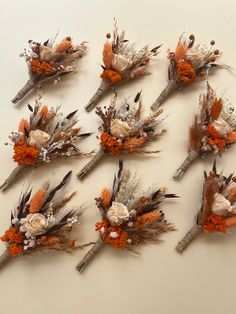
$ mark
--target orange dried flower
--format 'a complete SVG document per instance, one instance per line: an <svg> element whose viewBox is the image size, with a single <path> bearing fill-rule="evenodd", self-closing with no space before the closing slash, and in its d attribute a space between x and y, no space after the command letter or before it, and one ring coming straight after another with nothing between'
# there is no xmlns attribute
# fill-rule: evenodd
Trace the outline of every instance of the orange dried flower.
<svg viewBox="0 0 236 314"><path fill-rule="evenodd" d="M13 160L19 164L20 165L35 165L37 158L39 154L39 150L37 148L28 146L27 144L18 143L14 145L14 151Z"/></svg>
<svg viewBox="0 0 236 314"><path fill-rule="evenodd" d="M226 225L225 221L221 216L213 213L209 215L206 220L203 227L204 231L206 234L214 232L220 232L225 233L227 228Z"/></svg>
<svg viewBox="0 0 236 314"><path fill-rule="evenodd" d="M128 234L127 232L122 230L121 228L116 226L117 227L113 227L107 228L106 233L107 235L104 241L111 246L117 249L123 249L126 247L128 238ZM117 233L117 237L115 237L115 238L110 235L111 232Z"/></svg>
<svg viewBox="0 0 236 314"><path fill-rule="evenodd" d="M223 106L223 101L220 97L219 99L217 99L213 102L211 110L211 118L212 120L216 120L219 116Z"/></svg>
<svg viewBox="0 0 236 314"><path fill-rule="evenodd" d="M132 151L143 145L145 142L145 138L143 137L131 137L133 138L128 138L124 140L123 145L123 149L126 150Z"/></svg>
<svg viewBox="0 0 236 314"><path fill-rule="evenodd" d="M101 194L101 198L103 206L106 208L109 206L111 198L111 193L109 189L105 187L102 191Z"/></svg>
<svg viewBox="0 0 236 314"><path fill-rule="evenodd" d="M46 118L48 114L48 106L47 105L43 105L40 111L39 115L42 117Z"/></svg>
<svg viewBox="0 0 236 314"><path fill-rule="evenodd" d="M58 44L56 48L56 52L60 53L67 52L72 48L72 44L71 40L65 39L61 41L62 42Z"/></svg>
<svg viewBox="0 0 236 314"><path fill-rule="evenodd" d="M104 132L101 134L101 138L100 145L104 148L112 155L116 155L120 154L120 153L122 149L122 143L119 143L116 138L115 138L107 133L108 132Z"/></svg>
<svg viewBox="0 0 236 314"><path fill-rule="evenodd" d="M208 125L207 127L207 131L211 139L216 140L214 139L220 138L220 134L219 133L213 125Z"/></svg>
<svg viewBox="0 0 236 314"><path fill-rule="evenodd" d="M226 138L226 143L228 144L235 143L236 141L236 132L234 131L230 133L229 133Z"/></svg>
<svg viewBox="0 0 236 314"><path fill-rule="evenodd" d="M101 229L102 228L106 229L108 225L108 221L105 219L104 218L101 222L97 222L95 226L95 230L98 231L100 231L101 234L100 228Z"/></svg>
<svg viewBox="0 0 236 314"><path fill-rule="evenodd" d="M105 82L106 80L106 82L111 84L116 83L122 80L122 76L119 72L112 70L104 70L102 74L100 76Z"/></svg>
<svg viewBox="0 0 236 314"><path fill-rule="evenodd" d="M103 61L106 68L110 68L111 66L113 55L112 48L111 44L107 41L104 45L103 52Z"/></svg>
<svg viewBox="0 0 236 314"><path fill-rule="evenodd" d="M192 65L188 62L184 60L180 60L177 64L177 71L180 77L180 81L185 82L183 83L187 83L189 82L196 76L195 71Z"/></svg>
<svg viewBox="0 0 236 314"><path fill-rule="evenodd" d="M30 213L35 213L39 212L39 211L41 208L43 204L44 198L44 197L46 193L45 189L41 188L34 194L34 195L31 200L29 210Z"/></svg>
<svg viewBox="0 0 236 314"><path fill-rule="evenodd" d="M20 122L18 127L18 131L24 134L25 133L25 129L29 130L29 124L27 120L26 119L22 119Z"/></svg>
<svg viewBox="0 0 236 314"><path fill-rule="evenodd" d="M24 238L24 234L18 230L18 229L14 227L10 227L0 239L4 242L8 242L10 241L14 243L19 244L23 242Z"/></svg>
<svg viewBox="0 0 236 314"><path fill-rule="evenodd" d="M185 55L187 51L188 48L187 45L181 42L179 43L178 44L175 51L175 57L177 60L182 59Z"/></svg>
<svg viewBox="0 0 236 314"><path fill-rule="evenodd" d="M154 211L152 212L146 213L138 217L137 218L135 223L135 227L139 229L142 229L148 226L154 221L161 216L161 214L159 210L158 211Z"/></svg>
<svg viewBox="0 0 236 314"><path fill-rule="evenodd" d="M9 254L13 257L15 257L22 253L23 251L23 246L18 244L12 244L10 245L9 245L7 249L8 249Z"/></svg>
<svg viewBox="0 0 236 314"><path fill-rule="evenodd" d="M41 62L37 59L32 59L30 62L31 70L39 75L44 74L48 75L52 73L53 72L53 68L49 63L44 61L42 62Z"/></svg>

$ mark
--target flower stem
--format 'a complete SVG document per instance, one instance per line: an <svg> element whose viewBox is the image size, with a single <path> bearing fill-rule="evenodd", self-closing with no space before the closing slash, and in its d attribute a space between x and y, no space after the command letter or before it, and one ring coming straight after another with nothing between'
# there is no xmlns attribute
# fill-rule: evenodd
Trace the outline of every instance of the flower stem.
<svg viewBox="0 0 236 314"><path fill-rule="evenodd" d="M177 87L177 83L174 80L170 80L167 85L164 89L159 96L152 105L151 108L154 111L156 111L158 108L168 97Z"/></svg>
<svg viewBox="0 0 236 314"><path fill-rule="evenodd" d="M190 166L193 162L199 158L199 153L195 151L190 151L189 154L184 161L180 167L176 172L173 177L174 180L178 181L182 178L186 171Z"/></svg>
<svg viewBox="0 0 236 314"><path fill-rule="evenodd" d="M27 82L17 94L12 100L12 103L16 104L17 103L21 100L34 88L35 84L30 78Z"/></svg>
<svg viewBox="0 0 236 314"><path fill-rule="evenodd" d="M92 159L85 165L77 175L78 178L81 179L85 177L99 162L100 160L104 158L105 154L104 150L102 149L100 149Z"/></svg>
<svg viewBox="0 0 236 314"><path fill-rule="evenodd" d="M96 105L108 89L109 89L110 85L104 81L102 81L99 87L94 95L89 102L85 107L86 111L90 112Z"/></svg>
<svg viewBox="0 0 236 314"><path fill-rule="evenodd" d="M83 271L89 263L94 257L102 248L105 244L103 240L100 237L95 243L93 246L87 253L76 267L76 268L81 274Z"/></svg>
<svg viewBox="0 0 236 314"><path fill-rule="evenodd" d="M177 252L181 254L189 245L197 236L203 232L203 231L202 227L196 224L190 229L184 237L178 244L176 247Z"/></svg>
<svg viewBox="0 0 236 314"><path fill-rule="evenodd" d="M18 177L21 173L25 171L26 168L28 168L28 166L24 166L18 165L10 174L3 184L0 186L0 190L4 191L15 181L16 177Z"/></svg>

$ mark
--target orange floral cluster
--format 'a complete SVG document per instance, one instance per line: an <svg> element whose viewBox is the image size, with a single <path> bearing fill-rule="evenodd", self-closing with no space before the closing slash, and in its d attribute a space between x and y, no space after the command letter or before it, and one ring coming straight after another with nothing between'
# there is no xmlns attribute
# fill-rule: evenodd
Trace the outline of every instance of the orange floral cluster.
<svg viewBox="0 0 236 314"><path fill-rule="evenodd" d="M30 64L32 71L37 73L37 75L46 74L46 75L50 75L53 71L54 70L52 66L47 62L43 61L44 62L41 62L37 59L32 59L30 62Z"/></svg>
<svg viewBox="0 0 236 314"><path fill-rule="evenodd" d="M213 213L208 216L206 221L203 227L206 234L214 232L220 232L225 233L226 231L226 224L224 219L219 215Z"/></svg>
<svg viewBox="0 0 236 314"><path fill-rule="evenodd" d="M211 146L216 145L219 152L223 152L225 148L225 140L221 138L219 133L215 128L213 125L209 125L208 127L207 125L207 133L208 133L210 138L208 140L207 144Z"/></svg>
<svg viewBox="0 0 236 314"><path fill-rule="evenodd" d="M120 154L120 153L122 149L122 143L119 143L116 138L110 135L106 132L102 132L100 140L101 138L100 144L104 149L108 150L108 152L112 155L116 155Z"/></svg>
<svg viewBox="0 0 236 314"><path fill-rule="evenodd" d="M16 257L18 255L23 252L23 247L21 244L23 243L24 239L24 235L19 230L14 227L10 227L0 239L4 242L10 242L10 243L7 248L9 253L12 257Z"/></svg>
<svg viewBox="0 0 236 314"><path fill-rule="evenodd" d="M59 237L57 236L41 236L40 240L42 244L43 245L48 246L52 246L60 243L61 242Z"/></svg>
<svg viewBox="0 0 236 314"><path fill-rule="evenodd" d="M143 145L145 142L145 137L134 137L126 139L123 143L123 149L125 150L132 151Z"/></svg>
<svg viewBox="0 0 236 314"><path fill-rule="evenodd" d="M104 219L103 221L97 223L95 227L95 230L100 232L100 235L103 236L104 242L105 242L109 245L117 249L123 249L126 247L128 238L128 234L126 231L122 230L122 228L118 226L108 226L108 221ZM111 237L110 233L112 232L116 232L117 233L117 237L115 238ZM99 230L104 227L104 231Z"/></svg>
<svg viewBox="0 0 236 314"><path fill-rule="evenodd" d="M102 79L108 83L113 84L118 82L122 80L122 77L120 73L116 71L112 70L104 70L102 74L100 76Z"/></svg>
<svg viewBox="0 0 236 314"><path fill-rule="evenodd" d="M160 211L152 211L154 212L149 212L142 215L138 217L137 218L135 223L135 227L139 229L142 229L148 226L157 219L161 216L161 215Z"/></svg>
<svg viewBox="0 0 236 314"><path fill-rule="evenodd" d="M56 50L58 53L69 52L69 51L72 47L72 44L70 39L65 39L61 41L56 48Z"/></svg>
<svg viewBox="0 0 236 314"><path fill-rule="evenodd" d="M35 213L39 212L43 204L44 198L44 197L46 193L45 189L41 188L34 194L34 195L31 200L29 208L29 212L31 213Z"/></svg>
<svg viewBox="0 0 236 314"><path fill-rule="evenodd" d="M177 64L177 71L180 77L180 81L186 83L188 83L196 76L195 71L192 65L188 62L184 60L180 60Z"/></svg>
<svg viewBox="0 0 236 314"><path fill-rule="evenodd" d="M29 146L26 144L22 143L18 143L14 145L14 151L13 160L19 164L20 165L35 165L37 158L39 154L39 150L37 148Z"/></svg>

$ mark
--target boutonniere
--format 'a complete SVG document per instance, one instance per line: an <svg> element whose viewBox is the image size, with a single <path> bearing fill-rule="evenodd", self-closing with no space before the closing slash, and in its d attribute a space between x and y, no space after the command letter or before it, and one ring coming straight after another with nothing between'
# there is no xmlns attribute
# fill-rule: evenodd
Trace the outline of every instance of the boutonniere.
<svg viewBox="0 0 236 314"><path fill-rule="evenodd" d="M189 154L175 174L173 178L176 180L180 180L192 163L200 157L204 157L209 153L222 155L232 144L236 142L236 120L233 108L224 100L216 95L215 91L207 83L207 93L201 95L199 103L200 109L199 113L195 115L193 123L189 131L189 148L188 146Z"/></svg>
<svg viewBox="0 0 236 314"><path fill-rule="evenodd" d="M103 189L100 196L96 200L96 204L102 216L102 220L96 223L95 229L99 234L99 238L88 253L84 257L77 266L77 271L82 272L91 260L104 245L108 245L113 248L121 251L126 249L137 254L136 249L139 245L151 242L156 242L160 241L160 235L166 232L175 230L174 226L166 221L163 211L159 209L160 205L165 199L178 197L176 195L167 193L166 188L154 187L149 189L145 192L138 191L138 178L127 169L123 169L123 164L120 160L118 174L115 176L112 189L106 188Z"/></svg>
<svg viewBox="0 0 236 314"><path fill-rule="evenodd" d="M35 88L41 86L44 82L51 81L57 82L63 76L73 72L76 70L75 67L77 60L85 55L87 49L86 42L84 42L78 45L73 44L71 37L67 37L60 42L56 44L55 42L55 38L52 40L48 40L43 43L36 42L29 39L29 48L24 50L24 54L20 55L24 57L28 67L29 79L22 89L19 91L12 101L13 103L17 103L23 99L27 94Z"/></svg>
<svg viewBox="0 0 236 314"><path fill-rule="evenodd" d="M134 44L129 42L125 37L125 31L120 32L119 34L118 30L116 21L115 20L113 35L109 34L105 35L107 39L103 49L103 63L102 67L103 71L100 76L102 80L100 85L98 89L85 108L87 111L91 111L95 107L99 101L108 90L114 88L117 84L124 83L143 77L149 74L147 67L152 57L156 55L158 50L161 45L154 48L150 50L148 46L144 46L141 50L137 51Z"/></svg>
<svg viewBox="0 0 236 314"><path fill-rule="evenodd" d="M83 178L97 165L99 161L107 156L117 156L123 153L131 153L135 152L140 153L155 153L159 151L148 151L142 148L152 141L156 140L165 130L157 132L157 126L163 121L158 117L162 113L162 109L148 116L143 117L142 112L142 105L139 92L133 100L129 99L122 102L120 106L116 106L117 97L114 92L109 108L104 107L104 110L97 108L96 113L102 119L102 124L99 129L102 134L98 138L100 142L100 148L97 154L92 159L78 174L78 178Z"/></svg>
<svg viewBox="0 0 236 314"><path fill-rule="evenodd" d="M209 71L219 66L218 60L221 55L218 49L214 49L215 42L213 39L210 43L210 47L203 46L199 45L200 44L195 45L195 35L190 35L188 39L182 34L179 40L175 51L168 51L168 58L170 62L168 69L168 84L155 101L152 106L152 109L155 110L166 100L171 93L172 93L178 88L188 85L197 80L205 78Z"/></svg>
<svg viewBox="0 0 236 314"><path fill-rule="evenodd" d="M6 249L0 258L0 268L10 261L17 257L23 256L39 252L45 253L62 251L67 252L71 252L80 247L76 243L76 238L70 233L75 229L78 224L79 217L81 214L81 208L66 209L67 204L75 194L74 192L66 196L61 190L69 180L72 172L70 171L57 186L52 187L48 180L33 194L31 188L22 194L18 203L11 215L11 219L9 228L0 239L0 240L6 244Z"/></svg>
<svg viewBox="0 0 236 314"><path fill-rule="evenodd" d="M221 173L217 173L216 165L215 161L212 170L208 175L205 171L204 173L203 192L201 206L199 211L197 215L196 222L190 230L181 241L177 244L176 250L181 254L195 238L202 233L206 235L212 233L216 232L226 234L232 227L236 227L236 209L235 205L236 199L236 178L231 173L227 178Z"/></svg>
<svg viewBox="0 0 236 314"><path fill-rule="evenodd" d="M75 126L78 121L76 115L77 111L72 112L65 117L59 111L60 107L52 108L42 104L38 98L35 103L34 107L28 106L31 113L29 119L22 119L19 124L18 131L12 132L9 137L13 145L13 159L17 164L17 166L1 186L0 189L5 190L14 182L16 178L24 172L24 170L47 163L53 162L59 158L67 158L84 155L77 146L77 143L80 138L88 137L91 133L80 133L81 129Z"/></svg>

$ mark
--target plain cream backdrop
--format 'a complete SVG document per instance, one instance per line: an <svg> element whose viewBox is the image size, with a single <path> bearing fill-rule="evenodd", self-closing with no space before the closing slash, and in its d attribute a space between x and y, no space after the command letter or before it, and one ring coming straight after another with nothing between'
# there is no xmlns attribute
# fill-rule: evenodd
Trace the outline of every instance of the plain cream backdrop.
<svg viewBox="0 0 236 314"><path fill-rule="evenodd" d="M180 257L173 248L191 225L199 204L202 182L202 171L210 167L212 160L197 162L186 175L181 183L172 182L172 175L186 155L188 128L198 107L198 96L205 88L205 82L175 94L163 106L168 117L163 124L169 130L154 146L163 151L159 155L144 159L133 156L127 159L126 166L137 171L142 179L142 186L146 187L156 182L169 187L169 191L181 195L180 199L164 203L162 207L165 211L168 219L176 224L178 231L163 235L165 242L159 245L149 245L140 248L141 255L137 257L127 252L120 253L106 247L81 276L73 268L87 250L80 251L70 256L64 254L34 256L15 260L0 273L0 313L5 314L39 314L43 313L60 314L121 314L190 314L205 313L212 314L235 313L236 301L235 294L236 232L223 236L199 237L189 249ZM119 28L126 30L127 38L138 43L139 47L148 43L151 47L163 43L160 54L151 63L152 76L118 89L119 98L133 96L142 89L143 102L148 112L150 106L166 83L168 63L166 57L167 47L175 47L178 37L183 32L195 34L197 41L208 44L214 38L217 46L223 53L222 62L235 67L236 44L235 40L236 22L235 18L236 4L234 0L219 1L191 0L168 1L164 0L108 0L66 0L54 1L0 0L0 70L1 101L0 110L0 176L2 181L14 167L11 146L3 146L10 132L15 130L19 119L28 116L27 102L33 104L35 93L30 96L22 106L15 108L10 101L17 91L27 81L27 70L23 59L18 57L29 40L43 41L54 36L59 29L61 38L70 34L76 41L89 41L88 55L79 62L78 73L54 87L44 89L43 102L52 105L61 105L65 114L79 108L80 123L85 131L95 132L92 137L80 144L84 151L97 148L98 142L95 137L99 121L94 112L87 114L83 108L98 86L101 60L101 51L105 38L105 34L113 30L113 16L118 19ZM81 184L74 175L69 186L71 190L78 190L78 195L71 201L71 205L84 204L88 206L81 220L80 233L80 243L97 239L94 224L99 216L93 200L98 194L102 187L112 183L113 174L117 169L117 160L113 159L103 163ZM37 187L43 178L50 176L55 183L71 168L75 174L88 160L78 159L46 166L33 172L32 183ZM7 228L11 210L18 199L24 180L22 179L8 191L0 194L0 234ZM220 70L210 77L210 82L220 95L224 95L236 103L235 75L225 70ZM217 158L219 168L228 173L235 170L235 146L221 158ZM109 94L100 104L105 105L109 100Z"/></svg>

